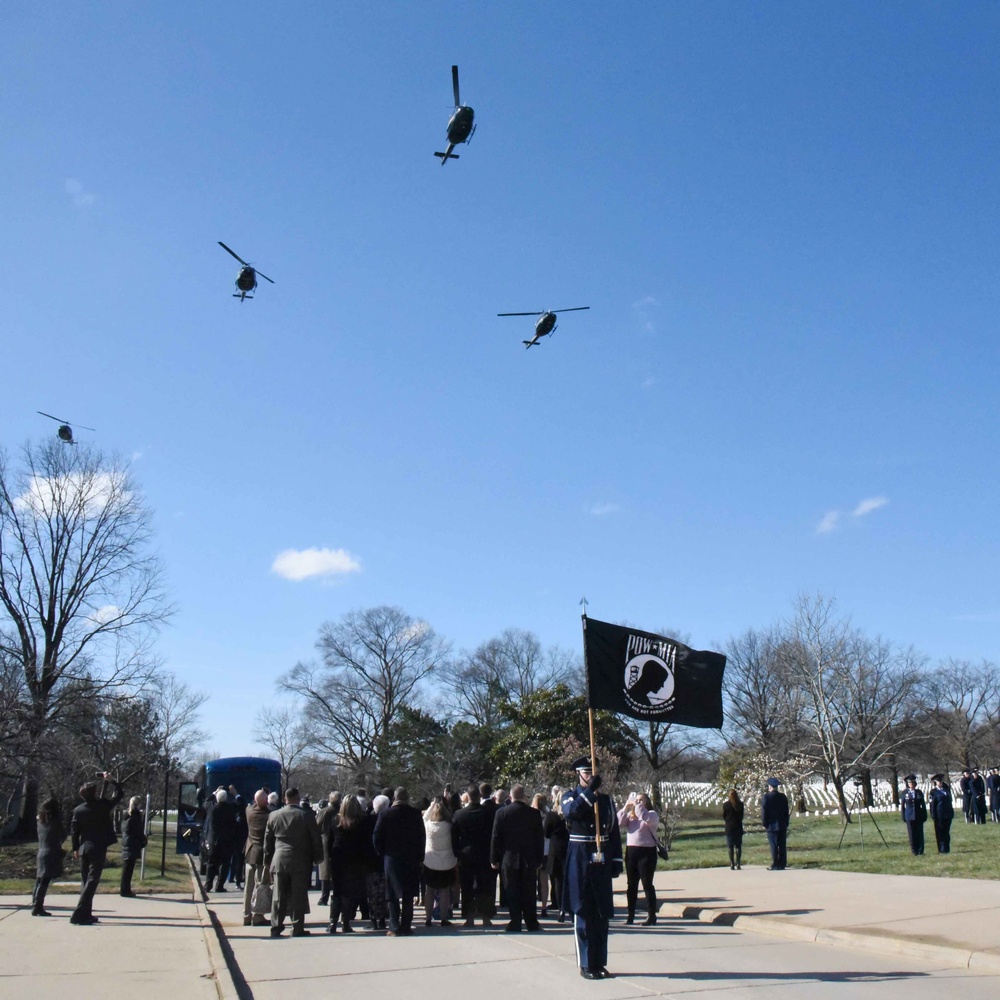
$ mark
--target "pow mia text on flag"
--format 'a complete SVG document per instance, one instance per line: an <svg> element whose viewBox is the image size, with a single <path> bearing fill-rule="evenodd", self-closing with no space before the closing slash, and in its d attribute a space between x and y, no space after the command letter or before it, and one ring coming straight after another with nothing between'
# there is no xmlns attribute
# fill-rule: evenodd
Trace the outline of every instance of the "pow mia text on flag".
<svg viewBox="0 0 1000 1000"><path fill-rule="evenodd" d="M726 659L721 653L694 650L670 638L584 617L584 650L589 708L608 710L642 720L659 721L700 728L721 728L723 721L721 686Z"/></svg>

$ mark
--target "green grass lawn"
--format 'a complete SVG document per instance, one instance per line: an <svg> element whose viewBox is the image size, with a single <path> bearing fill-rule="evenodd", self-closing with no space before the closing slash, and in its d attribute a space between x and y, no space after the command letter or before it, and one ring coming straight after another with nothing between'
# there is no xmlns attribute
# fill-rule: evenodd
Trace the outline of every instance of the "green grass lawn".
<svg viewBox="0 0 1000 1000"><path fill-rule="evenodd" d="M788 837L788 866L871 873L993 879L1000 878L1000 824L968 825L960 815L951 827L951 853L943 855L937 853L932 822L925 823L925 854L919 857L911 855L904 824L897 814L875 813L875 820L889 847L884 846L878 832L866 813L860 828L856 818L844 834L842 847L837 850L844 824L837 816L792 819ZM674 837L669 862L659 862L660 870L728 866L728 857L721 817L686 809L683 821ZM765 833L748 825L743 844L743 864L770 865L770 853ZM862 830L864 835L864 849L861 842Z"/></svg>
<svg viewBox="0 0 1000 1000"><path fill-rule="evenodd" d="M146 854L145 877L140 880L140 865L137 864L132 882L133 891L149 893L189 892L191 888L190 869L187 857L176 855L174 833L168 829L165 875L160 875L162 828L154 826L150 833ZM34 886L37 844L0 846L0 894L31 894ZM48 889L48 894L77 894L79 890L79 864L70 851L64 860L65 873ZM108 863L103 873L99 889L100 893L118 893L121 865L121 846L120 841L108 850ZM60 881L70 885L58 885ZM64 846L69 847L68 839Z"/></svg>

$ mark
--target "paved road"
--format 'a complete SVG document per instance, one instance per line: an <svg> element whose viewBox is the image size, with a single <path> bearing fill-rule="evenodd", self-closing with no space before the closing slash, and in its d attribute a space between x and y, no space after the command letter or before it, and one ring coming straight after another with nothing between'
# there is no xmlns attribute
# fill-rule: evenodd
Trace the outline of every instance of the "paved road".
<svg viewBox="0 0 1000 1000"><path fill-rule="evenodd" d="M718 998L876 1000L996 1000L1000 993L1000 883L818 872L711 869L657 874L663 916L656 928L614 926L609 965L616 979L590 983L578 978L570 927L549 922L541 935L418 928L414 937L390 939L370 931L332 937L322 934L325 913L313 911L310 938L271 940L266 928L243 928L240 893L213 894L205 906L199 892L124 900L116 895L97 896L98 927L74 927L67 920L75 898L49 895L50 919L30 917L28 897L0 897L0 1000L70 994L74 1000L188 1000L275 1000L293 995L356 996L365 1000L436 1000L459 995L465 1000L518 1000L528 990L534 1000L592 995L604 1000L697 994Z"/></svg>
<svg viewBox="0 0 1000 1000"><path fill-rule="evenodd" d="M295 994L354 996L377 1000L404 997L433 1000L449 996L510 1000L530 991L532 1000L592 996L605 1000L694 994L735 1000L767 998L917 1000L956 996L964 1000L995 1000L1000 994L1000 974L980 974L914 958L880 954L756 934L685 919L663 919L655 928L619 927L612 936L609 966L617 978L601 982L586 982L577 975L572 934L566 925L548 924L540 935L416 928L414 937L391 939L371 932L329 937L320 933L319 913L310 938L271 940L265 928L243 928L237 903L213 899L210 905L218 912L247 988L242 995L257 1000L277 1000Z"/></svg>

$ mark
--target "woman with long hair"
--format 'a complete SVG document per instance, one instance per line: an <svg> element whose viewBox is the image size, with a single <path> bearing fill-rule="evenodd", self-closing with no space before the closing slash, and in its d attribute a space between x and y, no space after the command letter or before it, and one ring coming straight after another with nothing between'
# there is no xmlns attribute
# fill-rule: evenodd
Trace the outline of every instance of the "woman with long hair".
<svg viewBox="0 0 1000 1000"><path fill-rule="evenodd" d="M547 917L549 897L549 879L547 865L544 861L537 871L537 898L540 908L539 916L543 918ZM550 810L547 797L543 793L538 793L533 796L531 803L531 808L538 810L541 815L544 836L544 821ZM543 848L543 852L546 858L549 850L549 838L545 837Z"/></svg>
<svg viewBox="0 0 1000 1000"><path fill-rule="evenodd" d="M562 922L566 919L563 907L563 892L565 860L569 841L569 835L565 819L559 806L562 790L557 786L552 787L552 800L554 804L543 820L543 831L548 847L546 856L545 867L549 880L551 890L550 895L552 906L556 909L558 922Z"/></svg>
<svg viewBox="0 0 1000 1000"><path fill-rule="evenodd" d="M129 801L123 832L122 845L122 866L120 884L120 897L134 897L136 893L132 891L131 882L136 863L140 858L147 841L145 830L145 815L140 807L141 801L140 796L132 796Z"/></svg>
<svg viewBox="0 0 1000 1000"><path fill-rule="evenodd" d="M341 802L336 826L332 828L328 856L328 868L331 883L330 902L330 920L326 933L335 934L339 920L345 933L353 932L352 921L366 888L366 878L369 862L369 846L371 841L366 821L367 813L355 795L344 796Z"/></svg>
<svg viewBox="0 0 1000 1000"><path fill-rule="evenodd" d="M435 894L439 901L439 913L441 927L451 926L452 904L457 876L457 859L453 845L452 813L442 797L435 797L423 814L426 837L423 869L425 925L431 926Z"/></svg>
<svg viewBox="0 0 1000 1000"><path fill-rule="evenodd" d="M31 915L46 917L51 915L44 907L45 896L51 880L62 875L64 870L63 859L65 852L62 847L66 834L59 802L55 797L50 797L41 804L37 818L38 841L39 845L36 864L36 880L34 888Z"/></svg>
<svg viewBox="0 0 1000 1000"><path fill-rule="evenodd" d="M723 815L727 845L731 870L741 870L741 861L743 834L744 804L740 798L736 789L731 788L727 798L723 805Z"/></svg>
<svg viewBox="0 0 1000 1000"><path fill-rule="evenodd" d="M657 902L653 878L657 862L656 831L659 819L647 794L633 792L618 813L619 826L626 831L626 854L625 863L627 878L626 898L627 902L627 925L634 922L639 884L641 880L647 904L647 918L643 923L644 927L657 923Z"/></svg>

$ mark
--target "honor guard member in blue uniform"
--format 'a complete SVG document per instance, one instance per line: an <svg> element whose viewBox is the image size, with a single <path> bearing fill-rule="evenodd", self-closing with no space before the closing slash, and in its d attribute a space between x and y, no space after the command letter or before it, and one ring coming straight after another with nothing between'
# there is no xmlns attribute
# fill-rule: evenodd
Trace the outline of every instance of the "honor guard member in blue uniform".
<svg viewBox="0 0 1000 1000"><path fill-rule="evenodd" d="M562 795L561 806L569 834L564 877L564 909L573 915L577 954L581 977L592 980L612 977L607 968L609 923L613 912L613 878L621 875L623 868L621 840L615 808L609 796L598 792L602 778L593 772L589 757L580 757L572 764L578 775L578 786ZM595 802L599 818L600 844L598 849L596 832L598 821L595 815Z"/></svg>
<svg viewBox="0 0 1000 1000"><path fill-rule="evenodd" d="M954 810L950 788L943 774L939 773L932 776L933 786L929 793L929 811L934 827L938 853L950 853L950 828L954 814Z"/></svg>
<svg viewBox="0 0 1000 1000"><path fill-rule="evenodd" d="M905 776L906 788L901 797L901 807L902 817L906 825L912 855L922 855L924 851L924 833L923 826L927 818L926 804L923 793L917 786L917 779L915 774Z"/></svg>

